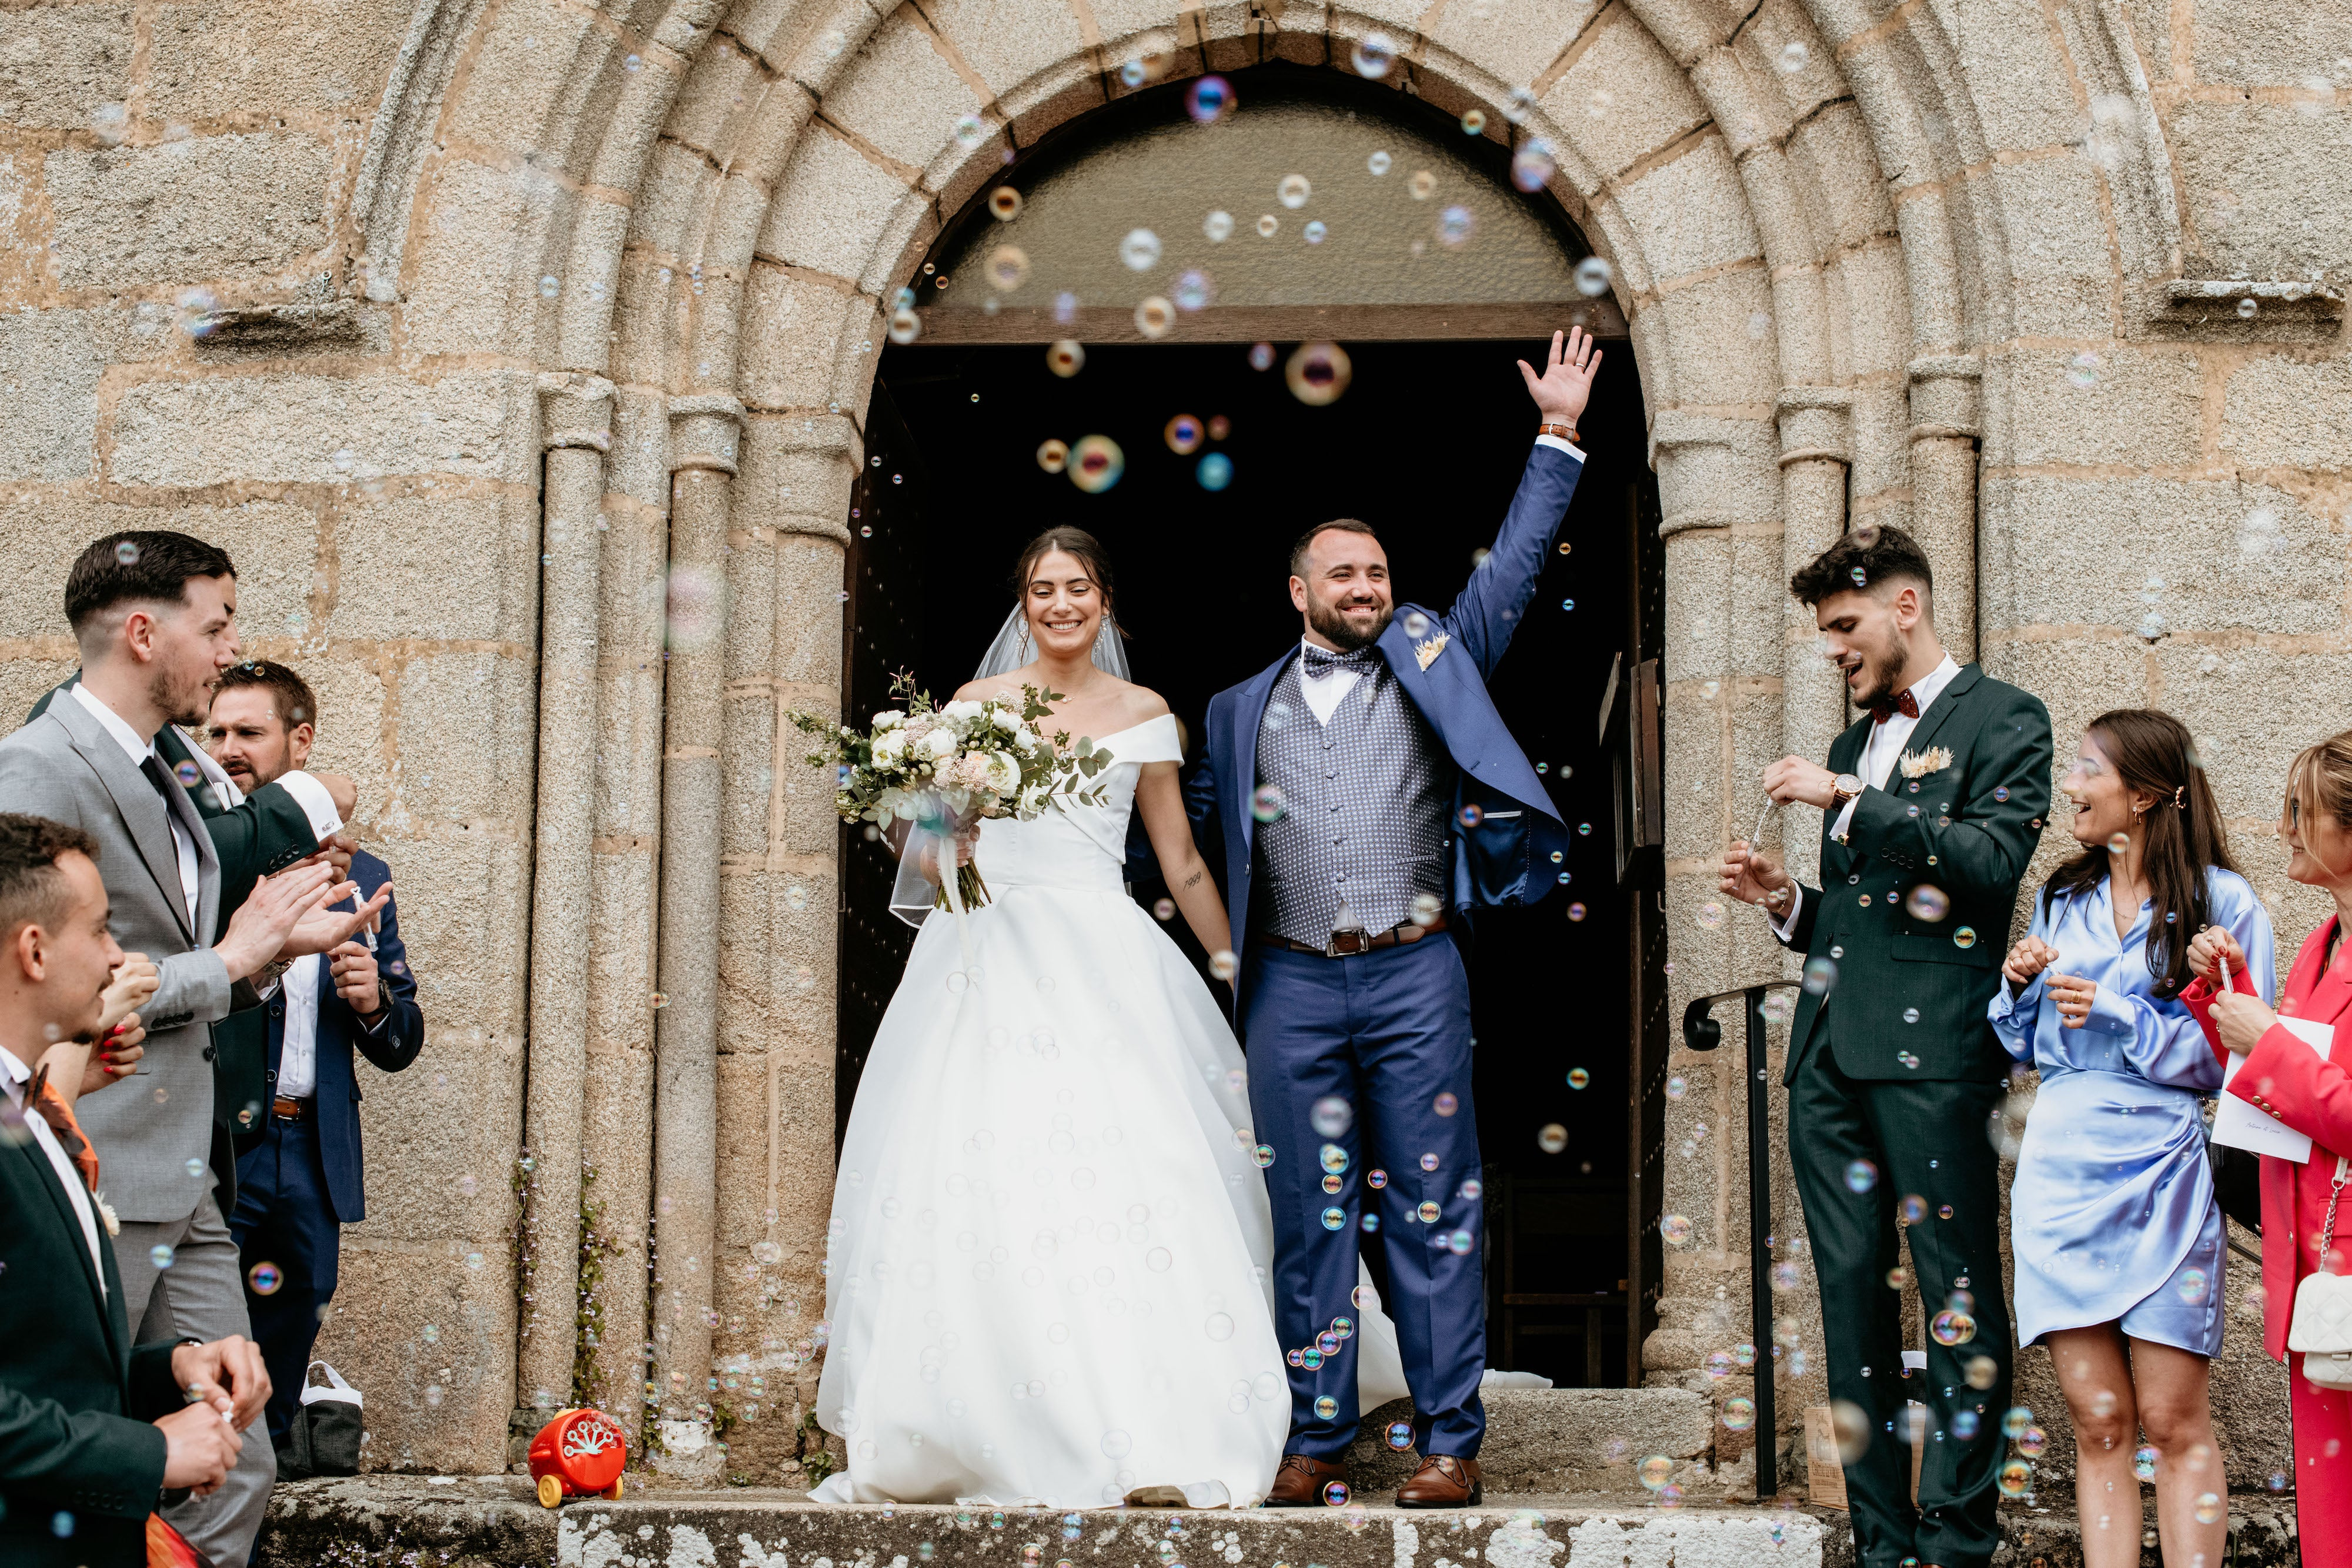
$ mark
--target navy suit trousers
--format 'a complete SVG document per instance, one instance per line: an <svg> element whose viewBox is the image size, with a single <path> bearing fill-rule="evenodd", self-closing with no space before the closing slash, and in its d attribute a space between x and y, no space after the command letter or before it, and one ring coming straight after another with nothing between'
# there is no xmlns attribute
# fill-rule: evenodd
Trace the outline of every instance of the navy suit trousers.
<svg viewBox="0 0 2352 1568"><path fill-rule="evenodd" d="M231 1228L246 1274L246 1303L274 1388L266 1414L273 1444L283 1454L304 1385L321 1313L332 1299L338 1281L340 1229L327 1189L315 1110L299 1122L269 1115L259 1141L239 1157L237 1198Z"/></svg>
<svg viewBox="0 0 2352 1568"><path fill-rule="evenodd" d="M1286 1450L1332 1461L1343 1457L1359 1425L1356 1339L1346 1337L1312 1369L1299 1364L1339 1318L1357 1319L1359 1231L1384 1240L1390 1284L1384 1307L1394 1322L1416 1413L1416 1445L1424 1455L1476 1456L1486 1425L1479 1390L1486 1357L1481 1203L1462 1186L1480 1175L1472 1082L1467 975L1453 938L1441 931L1415 943L1339 958L1252 946L1243 1002L1251 1104L1257 1139L1276 1153L1265 1171L1275 1230L1275 1322L1291 1364L1292 1426ZM1316 1126L1318 1103L1334 1097L1349 1106L1349 1124L1336 1132Z"/></svg>

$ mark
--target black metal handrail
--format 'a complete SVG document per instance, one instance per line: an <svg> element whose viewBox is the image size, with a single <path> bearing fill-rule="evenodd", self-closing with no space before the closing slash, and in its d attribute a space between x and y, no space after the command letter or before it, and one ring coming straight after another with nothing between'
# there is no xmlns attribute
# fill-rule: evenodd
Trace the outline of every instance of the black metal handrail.
<svg viewBox="0 0 2352 1568"><path fill-rule="evenodd" d="M1692 1051L1712 1051L1721 1045L1722 1025L1709 1014L1717 1001L1742 998L1746 1018L1746 1098L1749 1184L1752 1331L1759 1365L1755 1379L1757 1491L1759 1501L1778 1493L1774 1344L1772 1333L1769 1122L1764 997L1771 989L1798 989L1798 981L1774 980L1696 998L1685 1006L1682 1026L1685 1043Z"/></svg>

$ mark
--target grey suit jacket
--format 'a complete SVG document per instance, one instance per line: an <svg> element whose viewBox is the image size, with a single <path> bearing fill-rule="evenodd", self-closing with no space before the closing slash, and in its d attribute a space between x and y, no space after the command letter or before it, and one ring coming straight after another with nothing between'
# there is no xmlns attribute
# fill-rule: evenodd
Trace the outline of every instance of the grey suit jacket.
<svg viewBox="0 0 2352 1568"><path fill-rule="evenodd" d="M145 953L160 968L160 989L141 1012L148 1031L139 1073L79 1103L76 1115L101 1161L103 1190L122 1220L166 1222L187 1218L208 1188L214 1090L209 1024L231 1010L231 982L213 947L220 893L220 865L199 812L177 782L170 783L171 807L195 844L200 872L196 919L191 929L165 806L138 766L79 701L64 700L0 742L0 810L35 814L79 828L98 842L98 864L110 896L111 930L123 950Z"/></svg>

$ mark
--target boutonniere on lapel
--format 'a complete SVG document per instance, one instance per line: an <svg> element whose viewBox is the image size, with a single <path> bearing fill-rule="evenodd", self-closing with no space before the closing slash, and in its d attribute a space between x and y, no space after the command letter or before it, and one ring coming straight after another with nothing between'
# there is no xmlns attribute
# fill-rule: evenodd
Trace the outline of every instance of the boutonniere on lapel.
<svg viewBox="0 0 2352 1568"><path fill-rule="evenodd" d="M1414 651L1418 664L1425 672L1448 644L1450 638L1448 633L1440 632L1414 645Z"/></svg>
<svg viewBox="0 0 2352 1568"><path fill-rule="evenodd" d="M1905 752L1899 758L1898 767L1902 776L1907 779L1916 779L1948 768L1954 760L1952 752L1947 747L1932 747L1923 753Z"/></svg>

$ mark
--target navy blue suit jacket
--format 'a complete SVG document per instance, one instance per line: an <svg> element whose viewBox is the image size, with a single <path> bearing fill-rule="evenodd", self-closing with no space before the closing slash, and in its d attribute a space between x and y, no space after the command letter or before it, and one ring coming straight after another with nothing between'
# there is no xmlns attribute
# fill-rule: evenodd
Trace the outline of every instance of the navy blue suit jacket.
<svg viewBox="0 0 2352 1568"><path fill-rule="evenodd" d="M1452 841L1454 908L1533 904L1557 886L1554 854L1566 855L1570 835L1544 786L1497 711L1486 685L1534 592L1581 471L1580 460L1540 443L1534 450L1495 546L1445 614L1402 603L1375 645L1459 768ZM1206 754L1185 784L1188 810L1213 866L1221 841L1234 953L1246 954L1255 822L1250 808L1255 786L1257 738L1273 686L1297 652L1294 647L1255 677L1212 698L1206 716ZM1446 642L1423 669L1415 647L1443 634ZM1406 622L1417 615L1429 622L1419 640L1407 633ZM1481 811L1476 828L1459 826L1465 807Z"/></svg>
<svg viewBox="0 0 2352 1568"><path fill-rule="evenodd" d="M359 1104L362 1097L352 1061L354 1046L383 1071L399 1072L415 1060L424 1041L423 1019L398 926L395 897L381 911L375 958L394 1002L380 1028L373 1031L334 989L322 955L314 1047L315 1077L314 1105L327 1186L340 1224L353 1224L364 1218L364 1179ZM286 1001L283 988L268 1001L269 1075L274 1094L283 1051ZM354 852L349 879L360 884L362 902L390 877L388 865L363 851Z"/></svg>

